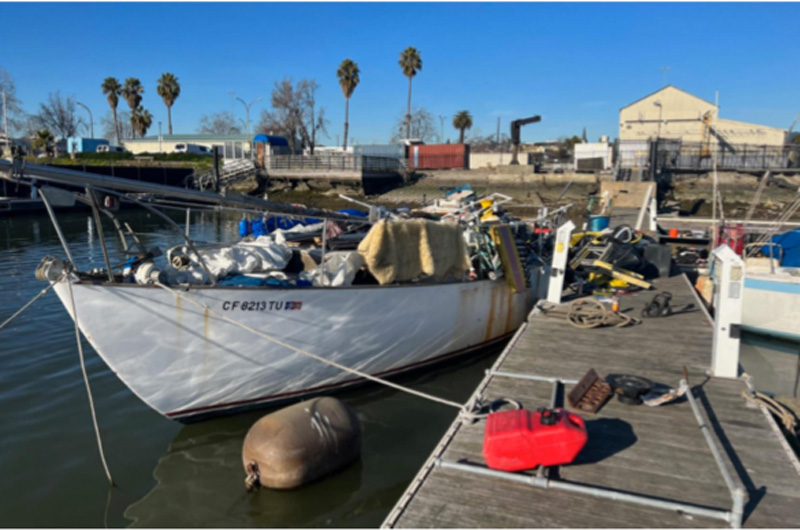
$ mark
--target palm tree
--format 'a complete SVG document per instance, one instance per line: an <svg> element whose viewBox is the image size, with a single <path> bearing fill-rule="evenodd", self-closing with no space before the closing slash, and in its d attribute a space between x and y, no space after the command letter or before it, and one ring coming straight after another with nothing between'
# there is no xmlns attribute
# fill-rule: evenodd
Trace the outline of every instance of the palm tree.
<svg viewBox="0 0 800 530"><path fill-rule="evenodd" d="M126 101L131 110L131 123L132 135L135 139L137 128L134 119L134 112L140 105L142 98L142 94L144 90L138 78L129 77L125 81L121 94Z"/></svg>
<svg viewBox="0 0 800 530"><path fill-rule="evenodd" d="M343 147L345 151L347 147L347 143L349 124L349 100L360 80L359 76L360 72L357 64L348 58L342 61L337 71L337 75L339 83L346 101L345 108L344 138Z"/></svg>
<svg viewBox="0 0 800 530"><path fill-rule="evenodd" d="M464 138L465 130L470 129L473 124L472 117L467 110L462 110L457 113L453 118L453 126L460 131L459 143L462 144L464 143Z"/></svg>
<svg viewBox="0 0 800 530"><path fill-rule="evenodd" d="M408 101L406 119L406 139L410 134L411 110L412 79L418 71L422 69L422 63L420 53L416 48L410 46L401 53L399 63L402 69L404 75L408 77L409 81L408 92Z"/></svg>
<svg viewBox="0 0 800 530"><path fill-rule="evenodd" d="M152 114L141 106L139 106L132 111L131 118L132 125L135 131L139 133L140 137L144 137L147 131L152 124Z"/></svg>
<svg viewBox="0 0 800 530"><path fill-rule="evenodd" d="M48 129L36 130L32 143L32 147L35 149L44 149L47 154L51 156L52 146L55 139L53 135Z"/></svg>
<svg viewBox="0 0 800 530"><path fill-rule="evenodd" d="M120 135L117 117L117 109L119 101L119 96L121 95L122 87L117 79L113 77L107 77L102 84L101 87L103 94L107 96L107 100L112 110L117 144L120 145Z"/></svg>
<svg viewBox="0 0 800 530"><path fill-rule="evenodd" d="M171 108L175 101L180 96L180 85L177 78L173 73L165 72L158 80L157 94L161 96L168 110L168 127L169 135L172 135Z"/></svg>

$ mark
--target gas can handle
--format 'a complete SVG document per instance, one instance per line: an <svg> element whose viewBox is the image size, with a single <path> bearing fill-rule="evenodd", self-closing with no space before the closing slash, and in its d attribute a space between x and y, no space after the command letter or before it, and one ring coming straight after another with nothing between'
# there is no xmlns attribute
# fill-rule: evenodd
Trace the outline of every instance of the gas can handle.
<svg viewBox="0 0 800 530"><path fill-rule="evenodd" d="M571 413L567 413L566 415L568 420L574 424L582 429L585 429L585 423L582 417L576 414Z"/></svg>

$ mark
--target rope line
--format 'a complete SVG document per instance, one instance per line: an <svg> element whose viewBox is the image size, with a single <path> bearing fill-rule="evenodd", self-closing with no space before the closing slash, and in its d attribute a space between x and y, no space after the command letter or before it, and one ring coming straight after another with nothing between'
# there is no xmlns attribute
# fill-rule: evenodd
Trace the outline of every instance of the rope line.
<svg viewBox="0 0 800 530"><path fill-rule="evenodd" d="M86 368L84 354L81 341L76 304L72 287L72 283L68 278L67 283L69 290L73 316L76 339L80 360L81 367L88 397L95 434L99 452L106 476L111 486L115 485L112 477L105 457L103 445L96 414L94 402Z"/></svg>
<svg viewBox="0 0 800 530"><path fill-rule="evenodd" d="M16 312L3 322L0 326L0 331L4 328L25 311L36 301L43 296L53 288L56 282L53 282L45 288L40 291L37 295Z"/></svg>
<svg viewBox="0 0 800 530"><path fill-rule="evenodd" d="M796 436L797 423L795 418L791 412L781 403L774 399L760 392L749 392L745 389L741 394L746 400L754 403L763 405L771 412L780 419L787 431Z"/></svg>
<svg viewBox="0 0 800 530"><path fill-rule="evenodd" d="M340 364L287 343L233 319L212 309L205 304L174 290L159 282L155 282L154 284L178 297L212 313L223 320L276 344L351 374L416 396L461 410L464 413L470 414L464 405L403 386Z"/></svg>

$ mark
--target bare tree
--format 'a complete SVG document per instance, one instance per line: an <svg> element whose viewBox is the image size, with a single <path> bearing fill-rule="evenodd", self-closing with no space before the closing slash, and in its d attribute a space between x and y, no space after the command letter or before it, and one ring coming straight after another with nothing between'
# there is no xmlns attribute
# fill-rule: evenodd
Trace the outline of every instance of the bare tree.
<svg viewBox="0 0 800 530"><path fill-rule="evenodd" d="M242 130L237 124L235 116L230 111L225 111L202 116L197 131L201 134L222 135L241 134Z"/></svg>
<svg viewBox="0 0 800 530"><path fill-rule="evenodd" d="M0 92L5 91L5 94L9 134L12 135L16 132L21 132L24 128L26 121L26 117L22 107L22 102L16 97L16 87L13 79L7 71L0 67ZM4 117L3 113L2 102L0 102L0 127L4 127ZM5 129L0 129L0 132L5 133Z"/></svg>
<svg viewBox="0 0 800 530"><path fill-rule="evenodd" d="M110 109L102 119L101 117L102 137L109 140L112 143L116 141L117 135L113 113ZM120 140L123 140L132 138L132 134L130 122L130 112L126 111L117 111L117 118Z"/></svg>
<svg viewBox="0 0 800 530"><path fill-rule="evenodd" d="M288 78L276 83L272 93L271 103L272 111L262 111L257 130L267 133L277 134L286 137L292 151L307 147L313 155L318 133L327 136L327 131L326 127L328 123L324 116L325 108L316 106L316 92L320 85L313 80L302 79L294 85L292 78Z"/></svg>
<svg viewBox="0 0 800 530"><path fill-rule="evenodd" d="M40 109L35 119L40 129L48 129L57 137L64 139L78 135L81 129L86 127L83 119L78 116L77 109L74 96L62 97L59 91L48 94L48 99L46 103L40 103Z"/></svg>
<svg viewBox="0 0 800 530"><path fill-rule="evenodd" d="M419 139L427 143L438 137L437 127L433 115L424 108L413 108L410 114L410 122L407 124L405 112L396 122L392 129L391 143L397 143L406 138L406 130L408 129L410 133L410 138Z"/></svg>

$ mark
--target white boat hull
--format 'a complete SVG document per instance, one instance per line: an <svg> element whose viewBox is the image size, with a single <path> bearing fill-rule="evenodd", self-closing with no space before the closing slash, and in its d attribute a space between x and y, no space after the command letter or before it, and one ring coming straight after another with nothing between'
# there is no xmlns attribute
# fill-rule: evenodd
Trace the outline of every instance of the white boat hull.
<svg viewBox="0 0 800 530"><path fill-rule="evenodd" d="M745 329L785 339L800 341L800 326L797 321L800 313L800 277L779 270L775 274L763 273L765 274L752 273L748 270L744 285L742 324Z"/></svg>
<svg viewBox="0 0 800 530"><path fill-rule="evenodd" d="M182 419L314 393L364 380L254 335L158 287L128 285L108 286L73 282L79 328L107 364L133 392L155 410L168 417ZM450 284L374 287L284 289L264 288L193 288L183 293L216 311L293 346L374 376L410 369L502 339L517 329L526 316L531 304L529 292L514 294L502 280ZM68 285L62 281L54 289L72 315Z"/></svg>

